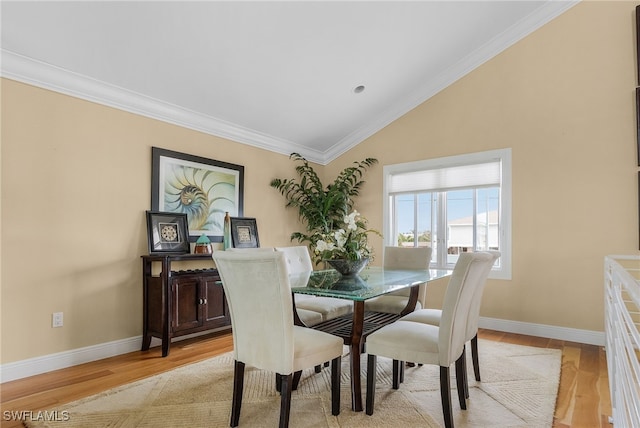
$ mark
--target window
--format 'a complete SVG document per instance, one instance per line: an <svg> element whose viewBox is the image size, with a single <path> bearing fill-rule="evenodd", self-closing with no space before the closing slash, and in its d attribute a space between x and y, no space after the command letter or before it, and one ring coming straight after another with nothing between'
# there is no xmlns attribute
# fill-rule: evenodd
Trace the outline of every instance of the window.
<svg viewBox="0 0 640 428"><path fill-rule="evenodd" d="M492 271L491 278L511 279L511 148L477 153L384 166L384 183L385 205L384 209L385 245L398 246L429 246L433 249L431 265L436 268L453 268L461 252L489 250L500 250L501 256Z"/></svg>

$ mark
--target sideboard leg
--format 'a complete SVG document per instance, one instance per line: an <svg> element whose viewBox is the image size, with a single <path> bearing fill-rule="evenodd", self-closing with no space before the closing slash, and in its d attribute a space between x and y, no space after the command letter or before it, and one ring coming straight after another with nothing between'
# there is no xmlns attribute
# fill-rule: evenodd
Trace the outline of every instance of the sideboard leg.
<svg viewBox="0 0 640 428"><path fill-rule="evenodd" d="M170 339L167 337L163 337L162 342L162 357L166 357L169 353Z"/></svg>
<svg viewBox="0 0 640 428"><path fill-rule="evenodd" d="M142 347L141 349L142 351L146 351L149 350L151 342L151 336L147 334L146 335L146 331L143 335Z"/></svg>

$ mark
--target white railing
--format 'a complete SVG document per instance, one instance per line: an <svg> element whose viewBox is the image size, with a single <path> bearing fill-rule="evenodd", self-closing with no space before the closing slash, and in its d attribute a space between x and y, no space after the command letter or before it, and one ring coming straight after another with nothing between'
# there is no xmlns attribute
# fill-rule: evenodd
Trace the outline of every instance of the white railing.
<svg viewBox="0 0 640 428"><path fill-rule="evenodd" d="M640 257L634 256L606 256L605 261L605 325L606 347L609 383L612 407L612 421L615 427L640 427L640 271Z"/></svg>

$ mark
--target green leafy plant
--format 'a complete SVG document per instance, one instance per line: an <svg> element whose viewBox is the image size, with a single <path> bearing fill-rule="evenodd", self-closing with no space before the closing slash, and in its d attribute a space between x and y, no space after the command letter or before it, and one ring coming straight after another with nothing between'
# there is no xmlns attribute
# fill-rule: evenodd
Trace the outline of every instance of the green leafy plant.
<svg viewBox="0 0 640 428"><path fill-rule="evenodd" d="M286 207L291 207L298 210L299 219L306 225L306 232L292 232L291 239L300 242L306 242L313 248L317 242L331 232L337 230L353 209L353 198L359 195L360 188L365 182L362 178L367 169L378 163L376 158L368 158L354 163L340 172L333 182L325 187L314 169L304 157L297 153L292 153L289 158L300 163L295 169L300 179L272 179L270 186L277 189L286 199Z"/></svg>

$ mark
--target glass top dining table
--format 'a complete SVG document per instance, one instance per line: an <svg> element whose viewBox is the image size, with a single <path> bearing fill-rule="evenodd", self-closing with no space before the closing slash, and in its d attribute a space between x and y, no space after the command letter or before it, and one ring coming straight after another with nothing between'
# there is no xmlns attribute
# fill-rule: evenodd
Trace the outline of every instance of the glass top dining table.
<svg viewBox="0 0 640 428"><path fill-rule="evenodd" d="M293 293L336 298L351 300L354 304L353 313L319 323L310 327L342 337L345 344L350 346L350 367L352 398L352 410L362 412L361 377L361 355L367 335L413 311L417 303L419 286L451 275L452 270L419 270L391 269L379 267L368 267L356 276L343 276L334 269L299 273L288 275ZM365 310L365 302L369 299L406 288L411 288L408 304L400 314L381 313Z"/></svg>

